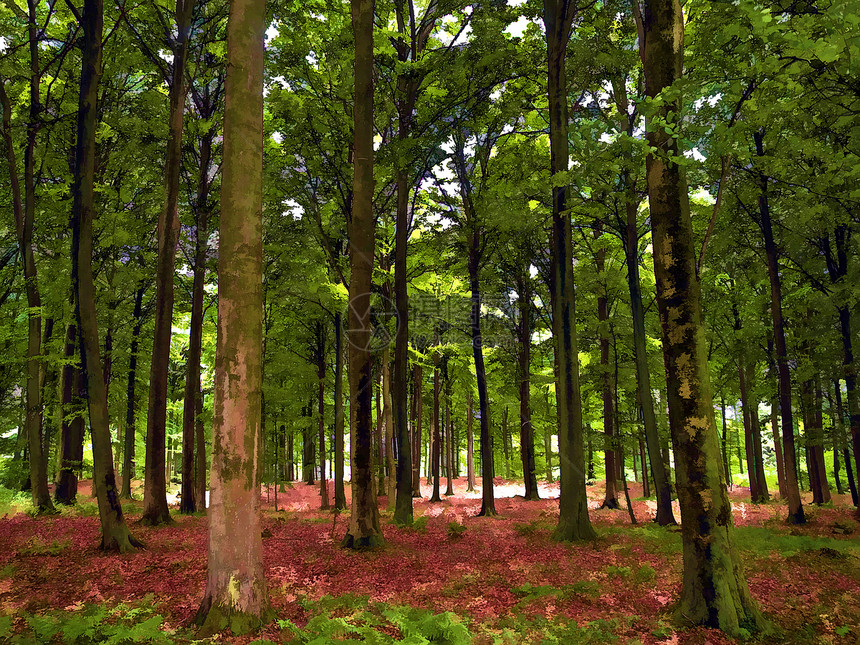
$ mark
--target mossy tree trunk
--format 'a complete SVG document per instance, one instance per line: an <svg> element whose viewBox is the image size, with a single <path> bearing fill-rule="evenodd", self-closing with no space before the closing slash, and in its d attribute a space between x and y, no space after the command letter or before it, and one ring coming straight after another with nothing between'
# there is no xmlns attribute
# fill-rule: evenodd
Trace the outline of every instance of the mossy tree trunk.
<svg viewBox="0 0 860 645"><path fill-rule="evenodd" d="M674 160L680 153L671 129L677 127L681 104L680 96L671 86L682 76L684 23L680 0L646 0L643 16L637 15L647 96L656 102L655 113L650 120L647 139L652 151L645 160L654 252L654 264L666 374L670 425L676 456L676 483L682 519L683 579L678 616L687 623L718 628L736 636L764 625L763 619L750 594L735 545L731 506L728 499L713 406L699 281L696 272L694 240L686 181L683 171Z"/></svg>
<svg viewBox="0 0 860 645"><path fill-rule="evenodd" d="M96 133L98 122L98 89L102 66L103 0L84 0L80 23L83 36L81 41L82 61L75 155L72 214L72 282L75 293L77 326L80 333L80 357L85 386L92 440L94 481L102 532L101 549L128 552L143 545L129 533L119 501L114 472L106 389L101 359L94 283L92 270Z"/></svg>
<svg viewBox="0 0 860 645"><path fill-rule="evenodd" d="M561 540L593 539L596 535L588 516L586 493L581 393L580 389L573 272L571 216L567 209L567 183L552 188L551 297L555 359L557 368L556 381L557 413L559 432L560 474L559 522L554 535ZM544 18L547 40L549 121L550 128L551 176L567 172L569 165L567 77L565 59L573 21L579 7L570 0L544 0Z"/></svg>
<svg viewBox="0 0 860 645"><path fill-rule="evenodd" d="M264 32L266 27L265 0L231 0L228 21L227 67L219 245L219 304L215 367L213 435L207 585L196 619L204 636L228 628L236 635L253 631L272 618L263 567L259 510L259 482L261 453L263 326L262 205L262 165Z"/></svg>
<svg viewBox="0 0 860 645"><path fill-rule="evenodd" d="M383 542L375 489L373 485L371 452L372 442L372 375L370 302L375 240L375 228L372 202L374 189L373 130L373 30L374 0L351 0L351 14L355 47L354 66L355 73L353 207L352 220L349 229L350 259L349 312L350 346L349 367L351 426L352 507L349 528L343 543L347 548L365 548L379 545Z"/></svg>

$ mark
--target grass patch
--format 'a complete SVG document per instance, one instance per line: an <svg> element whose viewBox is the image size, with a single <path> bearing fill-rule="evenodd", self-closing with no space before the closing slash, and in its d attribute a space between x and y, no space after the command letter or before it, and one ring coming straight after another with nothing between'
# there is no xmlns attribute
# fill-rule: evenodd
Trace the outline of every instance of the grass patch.
<svg viewBox="0 0 860 645"><path fill-rule="evenodd" d="M759 527L735 527L736 545L741 549L759 555L765 556L774 551L782 557L787 558L803 553L807 553L829 549L847 556L860 557L860 544L855 540L839 540L831 538L802 535L792 535Z"/></svg>
<svg viewBox="0 0 860 645"><path fill-rule="evenodd" d="M71 540L66 539L62 541L55 539L48 543L38 536L34 536L27 541L23 547L18 550L18 554L24 556L57 556L63 553L71 544Z"/></svg>

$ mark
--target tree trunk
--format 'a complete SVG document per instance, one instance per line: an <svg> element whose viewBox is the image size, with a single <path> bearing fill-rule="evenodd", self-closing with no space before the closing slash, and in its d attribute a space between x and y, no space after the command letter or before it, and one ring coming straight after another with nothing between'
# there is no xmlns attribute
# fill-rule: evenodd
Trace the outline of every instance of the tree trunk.
<svg viewBox="0 0 860 645"><path fill-rule="evenodd" d="M350 305L349 309L350 353L349 362L350 406L354 413L354 423L351 430L352 508L349 530L344 540L344 547L361 548L379 545L383 541L371 469L372 411L370 295L374 252L374 219L372 203L374 186L373 169L373 28L374 0L351 0L352 21L355 46L355 66L353 213L350 229Z"/></svg>
<svg viewBox="0 0 860 645"><path fill-rule="evenodd" d="M743 356L738 356L738 365L739 384L744 431L744 446L746 457L748 478L752 503L758 503L763 501L760 496L757 467L753 439L754 428L752 426L750 403L746 386L747 371Z"/></svg>
<svg viewBox="0 0 860 645"><path fill-rule="evenodd" d="M467 395L467 492L474 492L476 483L475 474L475 464L474 441L473 420L474 416L471 387L470 386Z"/></svg>
<svg viewBox="0 0 860 645"><path fill-rule="evenodd" d="M440 408L440 371L439 362L440 360L437 354L434 360L433 401L433 425L432 446L431 450L432 456L431 474L432 484L432 494L429 502L441 502L440 489L441 449Z"/></svg>
<svg viewBox="0 0 860 645"><path fill-rule="evenodd" d="M194 0L176 0L176 38L172 44L173 62L171 68L172 76L169 80L169 112L167 149L164 174L165 200L158 222L158 251L156 269L155 326L150 374L149 402L148 406L144 482L144 508L141 520L144 524L155 525L172 522L167 505L165 471L166 415L171 334L173 319L175 259L180 230L178 212L182 155L182 139L187 88L185 73ZM193 414L194 405L188 405L189 416ZM197 396L195 388L191 390L191 397ZM187 432L183 424L183 438ZM193 496L188 486L189 498Z"/></svg>
<svg viewBox="0 0 860 645"><path fill-rule="evenodd" d="M343 334L341 312L337 311L334 316L335 336L335 368L334 401L335 432L334 439L334 482L335 510L343 510L347 508L344 483L344 437L345 419L343 401L343 374L344 368L343 343L342 338Z"/></svg>
<svg viewBox="0 0 860 645"><path fill-rule="evenodd" d="M321 502L320 508L326 511L330 506L325 466L326 466L326 451L324 413L325 371L326 366L325 345L325 329L321 321L316 328L317 342L315 350L317 361L317 379L318 383L317 400L318 437L319 445L319 475Z"/></svg>
<svg viewBox="0 0 860 645"><path fill-rule="evenodd" d="M266 16L264 0L231 0L228 27L226 93L219 243L219 305L215 368L213 435L207 586L196 620L204 636L229 628L235 635L254 631L272 618L263 566L259 506L260 459L262 408L263 336L262 191L263 71Z"/></svg>
<svg viewBox="0 0 860 645"><path fill-rule="evenodd" d="M605 269L605 259L606 251L604 246L600 245L596 254L596 263L598 286L598 324L600 340L600 367L603 408L605 479L605 496L600 508L618 509L620 507L617 497L617 466L616 462L615 413L612 378L609 365L609 357L608 302ZM595 238L599 238L600 230L596 228L594 232Z"/></svg>
<svg viewBox="0 0 860 645"><path fill-rule="evenodd" d="M82 469L83 443L85 432L84 399L80 396L83 392L82 374L76 363L75 356L77 352L77 328L73 322L67 326L64 353L65 361L62 372L62 398L61 407L62 415L60 447L59 445L60 461L59 471L55 493L55 502L66 505L73 505L76 499L78 479L76 474Z"/></svg>
<svg viewBox="0 0 860 645"><path fill-rule="evenodd" d="M80 333L80 348L81 368L84 375L92 439L94 480L102 532L101 548L127 552L143 545L130 535L118 498L115 479L106 393L101 362L98 323L95 302L95 287L92 273L95 159L98 86L101 74L103 26L103 0L84 0L81 22L83 37L81 41L82 61L75 155L72 216L72 282L75 292L77 326Z"/></svg>
<svg viewBox="0 0 860 645"><path fill-rule="evenodd" d="M413 392L413 403L414 415L412 441L413 449L412 470L412 479L413 497L422 497L420 487L420 469L422 441L423 403L423 369L420 364L416 364L414 369Z"/></svg>
<svg viewBox="0 0 860 645"><path fill-rule="evenodd" d="M551 302L553 315L553 333L558 371L556 392L559 435L560 473L559 522L555 532L557 538L564 541L595 538L596 534L589 520L586 495L581 394L580 390L573 271L571 216L567 209L567 184L552 187L552 258ZM569 0L544 0L544 17L548 50L548 89L551 165L551 176L568 171L569 161L566 56L566 51L577 6Z"/></svg>
<svg viewBox="0 0 860 645"><path fill-rule="evenodd" d="M26 402L24 428L28 442L30 486L33 506L39 514L55 512L48 486L46 461L43 454L42 424L43 418L42 385L42 344L41 297L38 285L33 240L33 232L35 221L35 152L41 112L40 91L41 72L39 59L38 26L36 11L38 4L35 0L28 0L28 34L30 57L30 100L24 173L25 195L22 204L16 156L11 131L11 106L4 86L0 91L0 104L3 112L2 128L9 169L17 241L22 260L27 306L28 331L26 381L24 396ZM0 86L5 82L0 78Z"/></svg>
<svg viewBox="0 0 860 645"><path fill-rule="evenodd" d="M852 502L856 507L858 504L858 493L855 481L850 454L845 434L844 419L844 412L842 398L841 386L837 378L834 382L834 392L836 407L836 415L837 422L836 429L839 434L839 442L841 446L841 452L845 466L849 489L852 497Z"/></svg>
<svg viewBox="0 0 860 645"><path fill-rule="evenodd" d="M502 431L503 453L505 464L505 479L510 481L511 475L511 468L510 466L511 456L509 448L509 439L508 416L508 407L505 406L502 418Z"/></svg>
<svg viewBox="0 0 860 645"><path fill-rule="evenodd" d="M727 484L731 486L732 482L731 470L729 464L729 457L727 443L727 435L728 433L725 406L725 402L721 394L720 400L722 427L722 438L721 440L723 465Z"/></svg>
<svg viewBox="0 0 860 645"><path fill-rule="evenodd" d="M531 357L532 315L532 297L527 266L517 277L516 289L518 294L519 322L517 329L518 339L518 364L520 411L520 454L522 465L525 490L524 495L525 500L536 500L540 498L537 486L534 440L534 434L531 417L530 380ZM467 411L468 417L469 439L471 442L471 399ZM470 460L469 466L469 476L474 477Z"/></svg>
<svg viewBox="0 0 860 645"><path fill-rule="evenodd" d="M197 505L197 511L204 511L207 507L207 464L205 434L205 430L202 415L204 407L203 392L199 391L196 403L197 409L195 421L195 498Z"/></svg>
<svg viewBox="0 0 860 645"><path fill-rule="evenodd" d="M134 465L136 430L136 387L139 339L143 323L142 316L142 304L146 289L146 285L142 283L136 292L133 315L133 323L129 359L129 368L127 378L126 424L124 435L122 482L121 499L132 499L131 486L131 481L134 475Z"/></svg>
<svg viewBox="0 0 860 645"><path fill-rule="evenodd" d="M183 446L182 478L180 512L193 514L199 506L205 507L205 501L199 499L194 473L195 463L195 426L198 396L200 396L200 380L205 288L205 275L209 233L208 229L209 217L208 199L210 183L209 179L211 152L214 135L214 129L210 127L203 136L200 149L199 175L196 199L196 232L192 290L191 313L184 398L182 436Z"/></svg>
<svg viewBox="0 0 860 645"><path fill-rule="evenodd" d="M446 472L447 482L445 496L453 496L454 458L455 453L453 437L453 426L451 418L451 387L450 380L447 368L447 361L444 369L445 391L445 420L446 436L447 440L446 445Z"/></svg>
<svg viewBox="0 0 860 645"><path fill-rule="evenodd" d="M731 508L727 494L713 407L699 282L696 273L694 239L686 182L682 169L672 159L680 155L677 140L665 131L677 125L681 104L680 95L674 100L663 100L649 126L646 139L653 152L646 157L646 171L650 206L657 298L661 324L671 430L676 459L676 483L682 519L683 579L678 615L691 624L715 627L740 637L742 628L755 629L764 621L750 594L735 546ZM682 76L684 24L679 0L646 0L644 19L635 4L647 96L653 100ZM669 125L655 127L654 120Z"/></svg>
<svg viewBox="0 0 860 645"><path fill-rule="evenodd" d="M490 436L490 413L481 332L481 297L479 277L479 265L482 246L481 234L477 229L469 233L468 246L469 250L468 261L469 279L471 295L471 330L472 352L475 365L480 415L479 423L481 446L482 504L479 516L491 517L497 515L494 502L494 487L493 480L494 466L493 449ZM475 213L472 214L471 220L474 222Z"/></svg>
<svg viewBox="0 0 860 645"><path fill-rule="evenodd" d="M650 497L651 493L648 472L645 444L642 437L639 437L638 440L640 460L642 471L643 493L643 497Z"/></svg>
<svg viewBox="0 0 860 645"><path fill-rule="evenodd" d="M394 512L396 505L396 465L394 451L394 429L392 408L391 385L390 351L388 345L383 349L382 360L382 390L383 400L384 434L380 439L384 442L385 474L385 494L387 498L387 511Z"/></svg>
<svg viewBox="0 0 860 645"><path fill-rule="evenodd" d="M302 430L303 447L302 456L302 479L305 484L310 486L314 485L315 459L315 455L313 417L313 399L311 399L303 410L303 415L308 419Z"/></svg>
<svg viewBox="0 0 860 645"><path fill-rule="evenodd" d="M783 440L786 493L789 509L788 522L795 524L806 523L800 496L796 463L792 405L791 378L786 346L785 325L783 318L778 254L773 233L767 191L767 179L760 173L759 178L760 193L758 199L761 229L763 234L771 291L771 311L776 354L779 389L780 413L783 429ZM753 133L758 156L764 156L763 145L763 132Z"/></svg>

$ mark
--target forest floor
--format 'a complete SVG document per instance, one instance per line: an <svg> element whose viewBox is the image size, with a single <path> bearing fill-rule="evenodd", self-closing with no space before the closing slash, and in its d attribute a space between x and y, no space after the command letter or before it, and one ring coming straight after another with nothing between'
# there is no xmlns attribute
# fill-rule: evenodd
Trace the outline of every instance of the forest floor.
<svg viewBox="0 0 860 645"><path fill-rule="evenodd" d="M278 512L271 487L261 497L264 554L269 590L279 620L254 637L221 637L218 642L263 643L395 642L412 634L422 634L437 643L486 645L492 643L734 643L716 630L678 628L671 619L681 583L681 539L677 528L662 529L652 522L655 502L636 498L632 504L640 524L632 527L626 510L598 509L604 491L600 482L588 488L590 515L600 537L589 544L560 544L551 539L558 515L558 485L540 485L541 501L525 502L521 483L496 480L496 518L479 518L480 492L465 492L465 479L455 480L455 495L432 505L422 478L423 499L414 500L416 526L398 529L384 509L382 517L386 546L370 552L352 552L339 548L349 517L319 510L319 488L296 483L278 495ZM175 514L176 525L150 528L135 524L141 510L140 502L125 504L134 535L146 542L146 550L123 556L100 553L98 513L87 482L81 483L78 506L56 516L33 519L21 513L0 519L0 640L5 630L19 642L74 642L78 634L88 642L124 642L122 638L166 642L193 642L189 627L202 597L206 578L207 518ZM740 548L751 592L775 626L768 643L860 643L860 528L849 499L840 495L832 507L807 507L808 524L797 528L786 525L783 504L750 505L748 489L737 488L730 492ZM641 495L641 486L631 483L631 496Z"/></svg>

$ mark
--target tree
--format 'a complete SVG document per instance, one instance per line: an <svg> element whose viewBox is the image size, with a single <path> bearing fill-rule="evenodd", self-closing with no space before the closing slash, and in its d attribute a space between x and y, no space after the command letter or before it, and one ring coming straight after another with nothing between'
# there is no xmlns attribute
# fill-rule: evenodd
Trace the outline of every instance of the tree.
<svg viewBox="0 0 860 645"><path fill-rule="evenodd" d="M101 548L125 553L144 545L129 533L119 501L114 472L105 381L101 362L95 287L92 273L96 132L98 121L98 95L102 66L103 0L84 0L83 10L78 17L82 33L82 60L75 154L72 213L72 282L74 290L77 327L80 331L80 358L86 393L93 448L93 484L97 496L102 533Z"/></svg>
<svg viewBox="0 0 860 645"><path fill-rule="evenodd" d="M262 389L263 314L262 249L263 95L264 34L266 27L265 0L231 0L228 27L221 210L219 237L219 308L215 371L215 398L209 526L209 558L206 590L195 620L205 635L229 628L237 635L253 631L272 618L262 560L262 544L258 509L259 501Z"/></svg>
<svg viewBox="0 0 860 645"><path fill-rule="evenodd" d="M544 19L547 43L548 86L552 191L551 298L557 369L556 391L559 438L561 487L559 501L560 513L555 535L560 540L592 540L596 535L588 517L586 494L581 391L580 391L573 273L571 216L567 209L567 181L565 177L569 165L567 80L565 61L567 46L579 7L570 0L544 0Z"/></svg>
<svg viewBox="0 0 860 645"><path fill-rule="evenodd" d="M763 627L764 621L749 592L734 541L733 519L726 489L710 383L692 225L686 180L677 160L679 145L676 136L682 102L675 82L682 77L684 21L679 0L646 0L643 15L636 4L640 49L645 74L646 90L654 111L648 123L647 140L652 149L645 160L654 250L654 262L667 382L670 428L675 448L677 488L682 519L683 579L679 613L686 622L719 628L736 636L744 629Z"/></svg>
<svg viewBox="0 0 860 645"><path fill-rule="evenodd" d="M372 436L372 404L370 298L375 239L372 203L374 182L373 167L373 29L374 0L351 0L352 19L355 48L354 160L352 221L349 231L350 248L349 325L349 370L351 427L352 507L349 528L342 545L351 548L366 548L380 545L383 541L372 478L371 456Z"/></svg>

